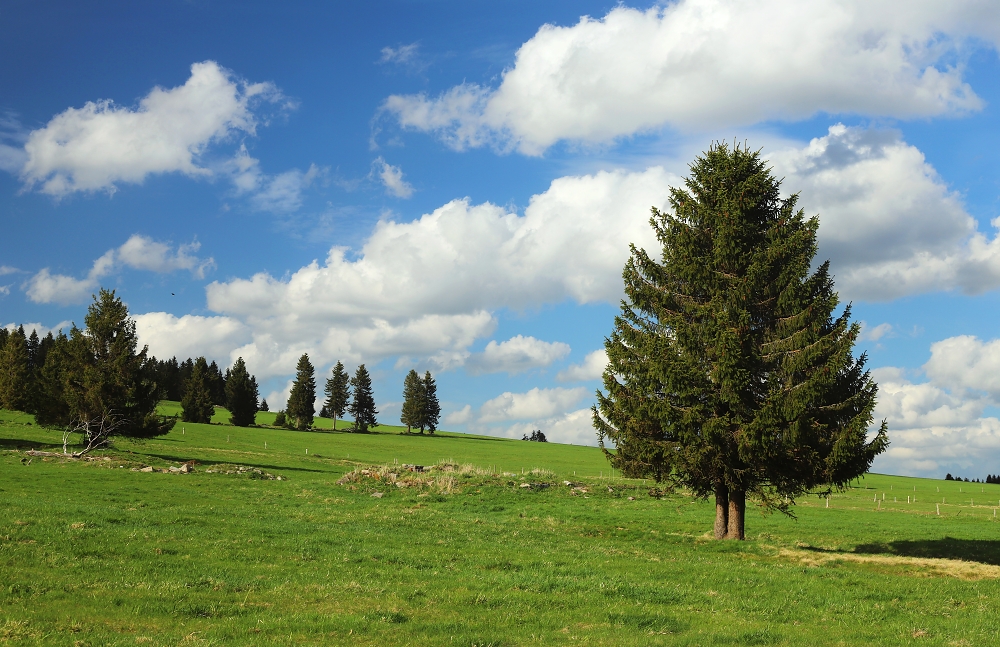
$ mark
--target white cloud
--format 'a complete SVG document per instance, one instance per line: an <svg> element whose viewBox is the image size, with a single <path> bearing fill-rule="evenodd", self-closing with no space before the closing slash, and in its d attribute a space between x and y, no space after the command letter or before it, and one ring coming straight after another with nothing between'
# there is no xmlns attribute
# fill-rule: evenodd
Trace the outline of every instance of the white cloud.
<svg viewBox="0 0 1000 647"><path fill-rule="evenodd" d="M861 331L858 339L862 341L878 341L893 332L893 326L888 323L883 323L878 325L873 328L869 327L865 321L860 322L861 327Z"/></svg>
<svg viewBox="0 0 1000 647"><path fill-rule="evenodd" d="M27 159L19 174L28 189L41 184L41 191L58 197L77 191L91 192L102 190L114 193L116 182L140 183L151 174L177 172L196 177L208 177L213 173L199 161L210 143L224 139L236 133L254 134L258 120L253 111L255 102L280 100L280 93L269 83L249 83L237 79L212 60L191 65L191 76L184 85L169 89L155 88L141 100L135 109L116 106L110 99L87 103L81 108L70 108L52 118L45 127L31 132L24 147Z"/></svg>
<svg viewBox="0 0 1000 647"><path fill-rule="evenodd" d="M16 330L19 326L23 326L26 335L30 336L32 330L36 331L39 337L44 337L51 332L54 336L61 330L68 334L73 322L68 321L62 321L51 327L49 327L37 322L9 323L0 327L12 331Z"/></svg>
<svg viewBox="0 0 1000 647"><path fill-rule="evenodd" d="M549 442L595 446L597 445L597 435L592 423L592 413L590 409L581 409L528 423L515 424L504 430L504 436L520 439L526 434L530 435L531 431L537 429L541 430Z"/></svg>
<svg viewBox="0 0 1000 647"><path fill-rule="evenodd" d="M160 273L167 273L179 270L186 270L199 279L204 278L205 272L215 266L214 258L202 259L194 255L200 248L200 243L196 241L188 244L181 244L174 252L168 244L154 241L150 238L135 233L117 251L117 261L128 267Z"/></svg>
<svg viewBox="0 0 1000 647"><path fill-rule="evenodd" d="M715 0L682 0L642 11L618 5L601 20L584 17L573 27L544 26L517 51L513 67L506 70L496 90L467 82L431 99L425 95L392 95L383 108L396 116L401 126L435 132L456 149L492 143L536 156L559 140L601 142L666 126L685 131L700 131L752 124L773 119L798 120L820 113L852 113L908 118L960 114L981 109L983 102L963 78L962 57L982 40L994 47L1000 39L1000 15L989 0L908 2L905 13L891 0L825 0L803 3L792 0L760 0L740 4Z"/></svg>
<svg viewBox="0 0 1000 647"><path fill-rule="evenodd" d="M5 265L0 265L0 276L17 273L21 271L17 268Z"/></svg>
<svg viewBox="0 0 1000 647"><path fill-rule="evenodd" d="M800 203L807 215L820 214L819 257L830 260L839 293L853 299L887 300L914 293L958 288L974 294L1000 285L1000 239L995 236L990 240L977 230L976 221L965 211L960 197L950 190L918 149L902 141L898 132L849 128L839 124L831 127L827 135L812 140L807 146L776 151L766 155L779 177L784 177L783 190L802 193Z"/></svg>
<svg viewBox="0 0 1000 647"><path fill-rule="evenodd" d="M179 317L163 312L154 312L134 316L139 343L149 346L149 353L160 358L176 357L181 358L204 356L227 367L239 356L238 347L250 340L250 331L242 322L226 317L209 317L190 315ZM254 368L251 360L245 357L252 373Z"/></svg>
<svg viewBox="0 0 1000 647"><path fill-rule="evenodd" d="M373 172L377 173L380 180L388 193L396 197L403 198L408 198L412 196L414 190L411 184L403 180L403 172L399 167L390 165L380 156L373 163Z"/></svg>
<svg viewBox="0 0 1000 647"><path fill-rule="evenodd" d="M261 170L259 160L250 156L245 144L241 144L234 157L223 166L224 171L230 175L237 196L249 196L251 206L257 210L280 214L292 213L301 207L303 199L302 193L319 178L326 175L328 171L326 167L321 168L312 163L305 173L297 168L275 175L268 175Z"/></svg>
<svg viewBox="0 0 1000 647"><path fill-rule="evenodd" d="M416 42L394 48L389 46L382 48L379 63L394 63L398 64L411 65L416 61L418 54L419 44Z"/></svg>
<svg viewBox="0 0 1000 647"><path fill-rule="evenodd" d="M974 336L964 335L942 340L931 345L931 358L922 368L934 384L956 391L986 392L996 403L1000 403L1000 338L985 342Z"/></svg>
<svg viewBox="0 0 1000 647"><path fill-rule="evenodd" d="M605 349L599 349L588 354L582 363L571 365L566 369L557 374L556 379L561 382L584 381L599 379L602 377L604 371L608 364L608 357Z"/></svg>
<svg viewBox="0 0 1000 647"><path fill-rule="evenodd" d="M65 305L84 302L100 287L101 279L111 274L119 267L125 267L162 273L167 273L179 270L188 270L196 278L204 278L205 272L215 266L214 258L201 259L193 254L200 248L200 243L181 244L174 252L169 244L161 243L135 233L119 248L110 250L97 259L85 278L79 279L70 276L51 273L48 268L43 268L24 284L29 299L37 303L54 303Z"/></svg>
<svg viewBox="0 0 1000 647"><path fill-rule="evenodd" d="M532 369L545 367L567 355L571 350L569 345L561 342L545 342L530 336L518 335L498 344L494 339L489 342L482 353L473 355L466 361L466 368L473 375L502 372L512 375Z"/></svg>
<svg viewBox="0 0 1000 647"><path fill-rule="evenodd" d="M990 403L986 398L979 396L965 396L948 391L933 383L914 384L905 378L900 368L873 369L872 374L879 387L878 404L874 413L876 424L884 418L888 420L890 446L886 453L877 458L872 469L877 472L937 477L942 477L946 471L962 473L971 478L984 476L1000 458L1000 420L994 417L983 417L984 410ZM969 470L983 472L969 474Z"/></svg>
<svg viewBox="0 0 1000 647"><path fill-rule="evenodd" d="M469 422L472 418L472 410L471 405L468 404L460 409L447 414L444 418L444 423L448 425L460 425Z"/></svg>
<svg viewBox="0 0 1000 647"><path fill-rule="evenodd" d="M541 389L537 387L525 393L506 392L484 403L480 409L478 421L484 423L512 420L528 420L549 417L564 412L589 394L586 388L580 387L569 389L560 387L549 389Z"/></svg>
<svg viewBox="0 0 1000 647"><path fill-rule="evenodd" d="M95 261L86 278L78 279L69 276L51 273L48 268L44 268L27 281L25 288L29 299L37 303L54 303L65 305L84 302L96 291L100 284L100 279L110 273L114 264L115 250L110 250Z"/></svg>

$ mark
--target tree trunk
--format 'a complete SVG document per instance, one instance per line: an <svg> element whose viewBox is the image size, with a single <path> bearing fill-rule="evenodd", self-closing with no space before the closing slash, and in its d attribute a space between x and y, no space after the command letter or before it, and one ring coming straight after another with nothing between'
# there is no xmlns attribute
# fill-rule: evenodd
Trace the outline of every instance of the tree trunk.
<svg viewBox="0 0 1000 647"><path fill-rule="evenodd" d="M714 539L725 539L728 531L729 505L729 496L728 489L725 484L719 483L715 485L715 492L716 514L714 526Z"/></svg>
<svg viewBox="0 0 1000 647"><path fill-rule="evenodd" d="M729 497L728 531L727 538L730 539L742 540L745 538L744 531L745 504L745 491L739 490L729 490Z"/></svg>

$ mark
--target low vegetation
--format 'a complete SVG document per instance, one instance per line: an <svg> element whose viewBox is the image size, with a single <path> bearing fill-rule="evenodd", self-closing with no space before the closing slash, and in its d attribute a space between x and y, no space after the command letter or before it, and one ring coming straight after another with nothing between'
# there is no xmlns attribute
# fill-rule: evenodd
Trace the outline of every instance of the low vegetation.
<svg viewBox="0 0 1000 647"><path fill-rule="evenodd" d="M291 645L564 645L993 645L1000 627L1000 548L995 511L1000 502L1000 485L869 475L829 498L802 497L795 508L796 520L779 514L756 518L745 542L712 542L713 505L681 491L665 492L653 483L609 474L606 460L597 448L517 441L442 432L431 435L402 434L405 428L378 427L365 434L179 422L166 436L120 440L77 461L43 453L62 453L60 432L39 427L27 414L0 413L0 645ZM166 402L158 412L169 416L180 405ZM228 422L229 413L217 408L212 420Z"/></svg>

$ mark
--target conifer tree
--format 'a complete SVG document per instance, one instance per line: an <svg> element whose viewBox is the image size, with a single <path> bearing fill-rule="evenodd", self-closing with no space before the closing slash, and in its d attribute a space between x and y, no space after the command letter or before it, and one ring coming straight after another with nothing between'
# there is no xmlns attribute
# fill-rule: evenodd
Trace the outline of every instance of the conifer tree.
<svg viewBox="0 0 1000 647"><path fill-rule="evenodd" d="M115 435L145 437L167 433L174 423L157 416L158 392L146 346L139 350L135 321L129 317L127 306L113 292L102 288L88 309L83 330L73 326L69 339L68 377L66 383L65 396L72 418L87 423L111 417L115 419Z"/></svg>
<svg viewBox="0 0 1000 647"><path fill-rule="evenodd" d="M0 354L0 408L21 411L25 411L30 408L31 402L30 394L31 388L31 369L28 345L24 332L23 327L19 327L10 334Z"/></svg>
<svg viewBox="0 0 1000 647"><path fill-rule="evenodd" d="M354 431L363 433L368 431L369 427L377 426L376 416L378 415L375 404L370 376L364 364L361 364L356 371L355 375L351 380L350 384L353 389L353 398L348 410L354 419Z"/></svg>
<svg viewBox="0 0 1000 647"><path fill-rule="evenodd" d="M194 362L192 372L185 385L185 393L181 402L182 408L182 420L186 422L205 423L210 423L214 412L214 406L211 389L211 378L209 365L204 357L198 357Z"/></svg>
<svg viewBox="0 0 1000 647"><path fill-rule="evenodd" d="M407 426L407 433L410 433L413 427L423 427L426 400L424 386L417 372L411 369L404 379L403 398L401 417L401 422Z"/></svg>
<svg viewBox="0 0 1000 647"><path fill-rule="evenodd" d="M325 389L326 400L325 406L329 415L334 421L334 430L338 420L344 416L350 400L350 377L339 360L332 371L331 377L326 380Z"/></svg>
<svg viewBox="0 0 1000 647"><path fill-rule="evenodd" d="M440 416L441 409L437 395L437 390L436 383L429 371L426 371L422 382L424 402L424 408L423 415L421 419L421 430L427 429L431 433L436 431Z"/></svg>
<svg viewBox="0 0 1000 647"><path fill-rule="evenodd" d="M286 408L286 414L296 429L303 430L309 429L312 425L315 412L316 389L315 374L314 368L309 359L308 354L303 354L298 361L296 369L296 377L291 390Z"/></svg>
<svg viewBox="0 0 1000 647"><path fill-rule="evenodd" d="M38 376L36 392L37 398L35 415L37 423L44 426L68 426L71 422L70 410L65 395L66 386L72 357L69 347L69 339L61 330L46 350L44 362Z"/></svg>
<svg viewBox="0 0 1000 647"><path fill-rule="evenodd" d="M626 296L605 347L610 361L592 414L601 445L615 467L627 475L648 477L686 487L703 498L714 493L716 504L715 538L743 539L746 498L754 499L766 510L787 511L795 498L811 491L843 487L868 470L874 458L888 446L885 421L872 440L866 439L878 390L865 368L865 354L855 359L851 352L860 328L850 322L850 306L835 316L838 301L827 262L812 270L819 221L796 209L797 195L782 199L779 185L757 153L716 143L693 163L684 189L672 189L669 213L653 209L651 222L662 248L662 263L634 247L623 272ZM605 440L613 442L616 450L607 450Z"/></svg>
<svg viewBox="0 0 1000 647"><path fill-rule="evenodd" d="M250 375L243 358L239 356L231 370L227 371L228 377L225 382L226 402L231 415L230 421L232 425L245 427L253 425L258 409L258 386L254 376Z"/></svg>
<svg viewBox="0 0 1000 647"><path fill-rule="evenodd" d="M269 411L269 407L267 403L266 399L262 399L261 402L259 411L267 412Z"/></svg>
<svg viewBox="0 0 1000 647"><path fill-rule="evenodd" d="M8 339L10 334L10 330L4 327L0 327L0 351L2 351Z"/></svg>

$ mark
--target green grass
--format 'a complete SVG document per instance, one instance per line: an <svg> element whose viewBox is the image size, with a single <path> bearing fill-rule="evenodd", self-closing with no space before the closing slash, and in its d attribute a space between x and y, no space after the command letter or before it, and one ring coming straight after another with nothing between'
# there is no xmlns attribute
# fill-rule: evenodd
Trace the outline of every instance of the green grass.
<svg viewBox="0 0 1000 647"><path fill-rule="evenodd" d="M991 645L1000 641L1000 526L994 520L1000 486L871 475L829 501L806 497L796 508L797 519L748 513L748 542L714 542L708 538L714 508L680 493L660 498L648 495L651 484L608 477L607 462L592 448L447 434L420 437L389 433L297 432L278 429L179 424L168 436L141 442L118 441L106 460L78 461L25 456L26 448L57 449L61 434L32 425L30 416L0 411L0 644L109 645L172 645L183 642L223 645L900 645ZM441 460L478 465L482 470L411 475L434 482L404 489L370 477L340 485L336 481L359 466L380 465L406 479L394 463L434 464ZM139 466L165 467L193 459L199 462L193 474L132 472ZM233 465L254 466L282 481L218 473ZM588 491L575 493L561 481L583 483ZM549 488L521 488L522 483L551 483ZM520 476L535 467L551 471Z"/></svg>

